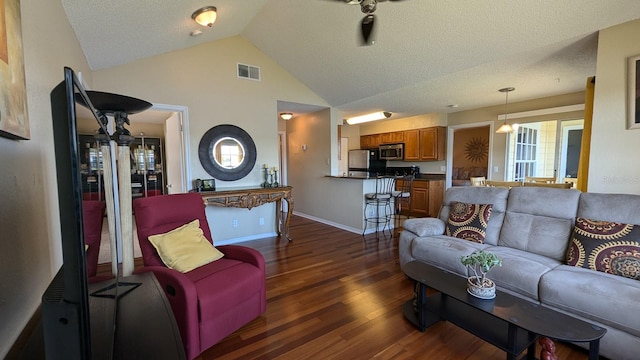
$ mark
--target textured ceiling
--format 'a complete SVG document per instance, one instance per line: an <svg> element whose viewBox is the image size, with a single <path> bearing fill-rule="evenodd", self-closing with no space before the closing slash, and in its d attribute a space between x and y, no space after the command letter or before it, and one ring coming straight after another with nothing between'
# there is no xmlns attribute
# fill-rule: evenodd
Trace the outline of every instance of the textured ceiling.
<svg viewBox="0 0 640 360"><path fill-rule="evenodd" d="M348 5L339 0L187 0L176 1L155 0L61 0L91 68L96 70L179 49L240 34L346 116L356 115L375 110L392 111L394 118L434 112L449 112L501 104L505 98L497 89L512 85L517 89L509 97L511 102L584 90L587 76L595 75L597 30L640 18L640 7L637 0L407 0L378 3L376 45L359 47L357 38L359 22L363 15L357 5ZM199 27L189 17L196 8L211 4L218 8L218 19L212 30ZM296 106L283 98L279 110L296 111ZM190 37L189 32L202 28L202 36ZM448 104L458 104L457 109L448 108Z"/></svg>

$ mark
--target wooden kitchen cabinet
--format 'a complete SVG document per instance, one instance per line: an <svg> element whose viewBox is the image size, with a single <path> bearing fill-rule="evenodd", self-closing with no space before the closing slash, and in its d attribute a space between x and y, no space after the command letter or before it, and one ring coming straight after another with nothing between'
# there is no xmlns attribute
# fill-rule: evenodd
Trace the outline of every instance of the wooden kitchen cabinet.
<svg viewBox="0 0 640 360"><path fill-rule="evenodd" d="M404 131L400 131L396 132L392 132L375 134L365 135L360 136L360 149L371 149L378 148L381 144L385 144L402 143L404 138Z"/></svg>
<svg viewBox="0 0 640 360"><path fill-rule="evenodd" d="M370 135L362 135L360 138L360 148L363 149L371 149L378 148L381 142L381 134L372 134Z"/></svg>
<svg viewBox="0 0 640 360"><path fill-rule="evenodd" d="M429 217L429 181L415 181L414 179L413 185L411 201L411 217Z"/></svg>
<svg viewBox="0 0 640 360"><path fill-rule="evenodd" d="M396 132L392 132L384 133L380 134L380 143L383 144L387 144L402 143L404 140L404 132L402 131L398 131Z"/></svg>
<svg viewBox="0 0 640 360"><path fill-rule="evenodd" d="M444 193L444 180L431 180L415 179L413 182L411 192L411 200L410 217L437 217L439 213L442 204ZM401 189L404 180L398 179L396 182L396 189ZM407 215L404 211L402 215Z"/></svg>
<svg viewBox="0 0 640 360"><path fill-rule="evenodd" d="M438 216L443 202L445 190L445 180L430 180L429 183L428 216L432 217L436 217Z"/></svg>
<svg viewBox="0 0 640 360"><path fill-rule="evenodd" d="M364 135L360 136L360 149L373 149L378 148L381 144L404 143L404 161L436 161L445 160L446 156L446 127L434 127L376 134Z"/></svg>
<svg viewBox="0 0 640 360"><path fill-rule="evenodd" d="M419 137L419 132L418 128L413 130L408 130L404 131L404 161L416 161L420 160Z"/></svg>
<svg viewBox="0 0 640 360"><path fill-rule="evenodd" d="M445 127L430 127L430 128L419 129L419 148L420 150L419 159L428 161L441 160L445 160L446 154L446 132Z"/></svg>

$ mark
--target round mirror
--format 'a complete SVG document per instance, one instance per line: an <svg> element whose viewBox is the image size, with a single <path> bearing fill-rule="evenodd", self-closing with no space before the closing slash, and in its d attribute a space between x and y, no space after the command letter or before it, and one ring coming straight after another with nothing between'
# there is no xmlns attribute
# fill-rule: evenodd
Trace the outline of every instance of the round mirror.
<svg viewBox="0 0 640 360"><path fill-rule="evenodd" d="M217 164L222 167L228 169L234 169L242 165L244 158L244 148L240 142L233 138L229 137L224 137L216 142L213 147L213 156Z"/></svg>
<svg viewBox="0 0 640 360"><path fill-rule="evenodd" d="M225 124L216 126L208 130L203 136L199 144L199 158L201 163L207 172L213 177L220 180L231 181L241 179L251 172L255 164L256 158L256 149L253 141L249 134L242 129L234 125Z"/></svg>

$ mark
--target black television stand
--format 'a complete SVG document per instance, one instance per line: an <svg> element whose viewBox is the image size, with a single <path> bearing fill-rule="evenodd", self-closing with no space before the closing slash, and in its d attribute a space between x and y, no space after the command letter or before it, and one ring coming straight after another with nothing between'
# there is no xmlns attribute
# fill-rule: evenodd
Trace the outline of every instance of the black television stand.
<svg viewBox="0 0 640 360"><path fill-rule="evenodd" d="M120 282L136 284L135 291L128 292L126 296L121 296L120 288L117 302L116 328L112 359L186 359L178 327L169 303L161 287L152 273L146 272L121 278ZM112 319L106 319L105 315L111 313L107 310L115 303L113 298L90 296L90 312L92 339L92 350L93 358L102 353L100 349L111 345L101 343L100 339L109 338L101 335L106 331L114 331L109 328ZM92 284L89 287L90 292L104 288L105 282Z"/></svg>

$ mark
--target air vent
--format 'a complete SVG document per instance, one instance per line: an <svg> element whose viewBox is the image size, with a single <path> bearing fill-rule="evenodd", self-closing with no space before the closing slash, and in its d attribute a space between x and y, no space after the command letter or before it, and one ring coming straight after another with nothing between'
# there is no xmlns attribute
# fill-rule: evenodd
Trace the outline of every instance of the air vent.
<svg viewBox="0 0 640 360"><path fill-rule="evenodd" d="M253 80L260 81L260 68L255 66L237 63L237 76L240 78L250 79Z"/></svg>

